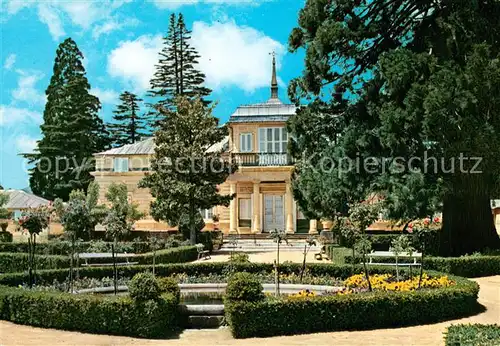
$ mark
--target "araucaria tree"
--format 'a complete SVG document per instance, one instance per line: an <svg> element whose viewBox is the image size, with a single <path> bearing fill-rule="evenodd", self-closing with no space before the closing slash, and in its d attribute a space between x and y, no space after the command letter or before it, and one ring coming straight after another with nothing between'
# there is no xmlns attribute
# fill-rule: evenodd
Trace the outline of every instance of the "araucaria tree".
<svg viewBox="0 0 500 346"><path fill-rule="evenodd" d="M304 74L290 83L289 93L294 102L307 101L289 125L293 140L292 153L299 159L293 186L301 208L311 214L332 218L336 212L345 213L347 203L374 193L384 198L389 218L408 220L427 217L439 209L443 211L443 228L440 234L439 251L442 255L457 255L500 247L500 240L495 230L490 207L490 198L499 192L500 174L500 116L500 99L492 96L500 93L500 31L497 24L500 2L491 0L479 1L358 0L353 1L308 0L299 15L299 26L292 31L289 40L290 50L306 49L306 58Z"/></svg>
<svg viewBox="0 0 500 346"><path fill-rule="evenodd" d="M118 104L116 110L113 111L114 115L113 117L114 123L107 124L112 140L112 145L118 147L128 144L132 144L140 140L146 135L144 131L146 128L144 116L140 114L140 104L143 100L131 92L125 91L120 96L120 104Z"/></svg>
<svg viewBox="0 0 500 346"><path fill-rule="evenodd" d="M186 97L176 98L174 111L160 107L158 111L166 117L160 128L155 134L155 152L151 164L152 172L141 181L140 187L149 188L154 199L151 203L150 211L155 220L163 220L172 225L178 225L183 216L187 215L189 219L190 231L190 242L196 245L196 215L202 209L208 209L218 205L228 206L234 196L219 194L218 185L223 183L231 173L238 167L222 157L223 147L213 146L223 141L228 134L227 126L219 126L219 120L212 115L213 106L207 106L198 98L192 100Z"/></svg>
<svg viewBox="0 0 500 346"><path fill-rule="evenodd" d="M153 77L150 82L151 88L148 94L154 98L154 106L161 106L168 109L172 109L175 105L175 100L176 96L185 96L191 99L197 97L201 97L204 103L208 106L209 101L204 98L210 94L211 90L203 85L205 80L205 76L201 71L197 69L199 55L190 43L191 33L187 28L182 13L177 16L173 13L170 17L169 28L167 34L163 39L164 43L164 47L159 54L160 58L158 63L155 67L155 72ZM152 111L153 117L151 124L157 126L159 121L163 119L164 114L153 109Z"/></svg>
<svg viewBox="0 0 500 346"><path fill-rule="evenodd" d="M35 153L25 155L34 166L30 171L30 186L34 193L52 201L57 197L68 200L70 192L74 189L86 190L88 185L94 179L89 173L94 170L93 154L106 148L108 142L104 124L98 113L101 107L99 99L89 93L90 87L82 61L83 55L74 41L70 37L60 44L57 50L52 76L49 85L46 90L47 102L45 106L41 128L42 138L38 143Z"/></svg>

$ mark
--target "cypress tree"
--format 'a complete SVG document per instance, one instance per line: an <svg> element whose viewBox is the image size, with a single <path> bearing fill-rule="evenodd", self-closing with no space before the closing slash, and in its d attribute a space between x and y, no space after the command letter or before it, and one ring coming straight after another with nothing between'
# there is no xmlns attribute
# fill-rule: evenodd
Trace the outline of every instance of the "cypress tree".
<svg viewBox="0 0 500 346"><path fill-rule="evenodd" d="M89 93L90 87L82 62L83 56L76 43L70 37L60 44L57 50L52 76L49 85L46 90L47 100L44 111L43 118L44 122L41 126L42 138L38 143L35 153L25 155L34 166L30 171L30 187L35 194L52 200L58 197L67 200L72 189L86 189L93 178L89 173L95 169L92 154L104 150L108 145L107 133L103 121L98 115L101 105L99 99Z"/></svg>
<svg viewBox="0 0 500 346"><path fill-rule="evenodd" d="M171 225L183 225L185 219L189 219L190 235L191 244L196 244L196 235L199 230L196 226L196 219L200 209L208 209L217 205L229 206L230 200L235 196L219 194L218 188L237 167L226 160L222 157L223 149L207 150L212 146L223 141L228 134L227 126L220 127L217 118L212 115L213 106L207 106L198 98L192 100L183 96L175 99L175 112L161 107L159 111L166 117L160 128L155 134L155 153L151 162L151 173L146 175L140 183L140 187L149 188L154 199L150 208L151 214L155 220L167 221Z"/></svg>
<svg viewBox="0 0 500 346"><path fill-rule="evenodd" d="M186 96L190 98L201 97L203 102L208 106L209 102L203 98L210 94L211 90L203 86L205 79L205 75L197 69L199 55L190 43L191 33L186 27L182 13L177 16L171 13L167 35L163 38L164 46L159 55L159 61L156 66L156 70L150 82L151 88L148 94L153 97L152 111L148 115L152 118L150 121L151 125L156 126L164 117L161 113L157 112L155 106L160 106L164 108L171 109L175 106L174 100L176 96Z"/></svg>
<svg viewBox="0 0 500 346"><path fill-rule="evenodd" d="M113 112L114 114L113 118L115 122L108 125L111 136L113 142L113 146L122 146L128 144L132 144L140 140L145 134L142 130L146 129L144 118L143 116L139 114L140 108L139 103L144 101L131 92L125 91L120 96L120 100L121 102Z"/></svg>

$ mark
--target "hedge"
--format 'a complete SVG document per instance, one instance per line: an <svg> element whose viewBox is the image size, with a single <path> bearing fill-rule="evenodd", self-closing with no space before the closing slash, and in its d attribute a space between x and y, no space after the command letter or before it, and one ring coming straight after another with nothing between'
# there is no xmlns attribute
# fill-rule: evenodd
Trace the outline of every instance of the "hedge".
<svg viewBox="0 0 500 346"><path fill-rule="evenodd" d="M36 254L47 255L69 255L71 252L71 241L50 241L46 243L37 243L35 248ZM151 242L142 242L117 242L115 249L116 252L141 253L151 252L153 250ZM111 248L112 242L96 241L89 242L76 242L75 247L76 252L111 252ZM28 243L0 242L0 253L8 252L9 253L28 253ZM168 240L161 244L165 248L174 248L180 246L181 242L172 238L171 242Z"/></svg>
<svg viewBox="0 0 500 346"><path fill-rule="evenodd" d="M183 247L173 248L156 251L156 258L155 262L158 264L165 263L180 263L193 261L197 259L197 248L194 246L187 246ZM27 270L28 266L28 255L24 253L0 253L0 273L21 272ZM70 268L70 256L46 255L35 255L37 270L42 269L47 269ZM149 252L130 259L134 261L137 261L141 264L152 264L153 260L153 253ZM110 259L92 259L92 263L110 263Z"/></svg>
<svg viewBox="0 0 500 346"><path fill-rule="evenodd" d="M500 325L467 324L451 325L445 333L445 346L461 346L496 345L500 345Z"/></svg>
<svg viewBox="0 0 500 346"><path fill-rule="evenodd" d="M434 270L459 276L472 278L486 276L500 275L500 256L472 255L474 256L450 257L434 257L432 256L424 258L424 270ZM376 260L382 263L394 263L396 259L387 257L388 258L381 257ZM346 263L352 263L352 256L345 256L344 259ZM360 263L361 259L356 256L356 263ZM401 259L400 262L408 260Z"/></svg>
<svg viewBox="0 0 500 346"><path fill-rule="evenodd" d="M0 242L11 243L13 241L13 237L12 233L11 233L7 231L0 231Z"/></svg>
<svg viewBox="0 0 500 346"><path fill-rule="evenodd" d="M462 317L478 311L479 307L477 300L479 286L475 283L459 277L451 277L456 281L456 285L445 288L407 292L377 292L286 300L267 299L257 302L226 301L225 308L226 318L230 326L233 336L237 338L262 337L343 330L382 328L438 322L446 319Z"/></svg>
<svg viewBox="0 0 500 346"><path fill-rule="evenodd" d="M165 337L170 335L177 329L178 313L177 299L171 294L164 294L160 299L141 302L136 302L127 297L110 297L36 291L0 286L0 319L22 324L48 328L52 328L85 332L154 338Z"/></svg>

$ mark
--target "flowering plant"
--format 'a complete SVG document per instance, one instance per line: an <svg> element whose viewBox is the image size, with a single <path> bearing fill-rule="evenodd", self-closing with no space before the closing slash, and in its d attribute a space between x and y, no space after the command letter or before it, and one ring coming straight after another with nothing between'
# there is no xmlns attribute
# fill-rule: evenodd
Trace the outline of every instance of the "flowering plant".
<svg viewBox="0 0 500 346"><path fill-rule="evenodd" d="M376 274L370 276L370 281L371 285L374 290L391 291L413 291L419 288L419 280L421 288L435 288L448 287L456 283L447 277L449 276L431 277L424 273L421 280L419 276L412 277L404 281L396 281L392 274ZM364 274L357 274L346 279L345 284L347 288L362 288L366 289L368 285Z"/></svg>

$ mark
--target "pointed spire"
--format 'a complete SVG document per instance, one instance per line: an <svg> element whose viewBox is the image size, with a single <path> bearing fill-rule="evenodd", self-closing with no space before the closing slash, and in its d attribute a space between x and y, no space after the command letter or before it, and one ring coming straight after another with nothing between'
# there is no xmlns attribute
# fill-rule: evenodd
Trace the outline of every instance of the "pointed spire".
<svg viewBox="0 0 500 346"><path fill-rule="evenodd" d="M271 99L278 99L278 86L276 74L276 66L275 53L273 50L272 56L273 54L272 67L272 71L271 90Z"/></svg>

